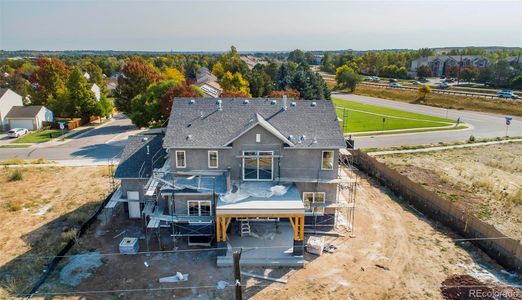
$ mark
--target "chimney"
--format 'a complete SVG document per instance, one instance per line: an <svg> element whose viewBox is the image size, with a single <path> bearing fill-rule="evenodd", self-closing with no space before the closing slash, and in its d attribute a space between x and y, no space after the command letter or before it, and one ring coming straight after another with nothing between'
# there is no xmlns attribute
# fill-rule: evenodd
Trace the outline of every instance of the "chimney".
<svg viewBox="0 0 522 300"><path fill-rule="evenodd" d="M286 111L287 109L287 96L285 95L283 95L283 110Z"/></svg>

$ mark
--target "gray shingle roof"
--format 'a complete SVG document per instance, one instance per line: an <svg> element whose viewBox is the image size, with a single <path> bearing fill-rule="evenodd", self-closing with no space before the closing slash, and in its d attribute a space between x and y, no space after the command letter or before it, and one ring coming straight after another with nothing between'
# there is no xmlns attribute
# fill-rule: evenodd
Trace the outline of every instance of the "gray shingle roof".
<svg viewBox="0 0 522 300"><path fill-rule="evenodd" d="M162 145L163 136L159 135L142 135L140 136L130 136L121 154L120 161L115 173L115 178L147 178L151 176L153 169L162 167L166 159L166 152ZM147 146L149 146L148 153L150 154L147 154Z"/></svg>
<svg viewBox="0 0 522 300"><path fill-rule="evenodd" d="M34 118L40 111L43 107L44 106L38 105L35 105L31 106L13 106L10 110L6 115L6 118Z"/></svg>
<svg viewBox="0 0 522 300"><path fill-rule="evenodd" d="M282 109L283 99L251 98L246 104L244 99L234 98L221 98L222 111L218 110L217 99L207 99L175 98L173 104L164 142L164 148L209 148L222 147L249 128L259 120L256 116L256 112L274 128L293 143L295 148L345 148L344 138L341 133L337 117L331 101L324 100L312 101L305 100L295 101L294 107L291 100L287 100L287 110ZM305 136L304 141L300 142L301 136Z"/></svg>

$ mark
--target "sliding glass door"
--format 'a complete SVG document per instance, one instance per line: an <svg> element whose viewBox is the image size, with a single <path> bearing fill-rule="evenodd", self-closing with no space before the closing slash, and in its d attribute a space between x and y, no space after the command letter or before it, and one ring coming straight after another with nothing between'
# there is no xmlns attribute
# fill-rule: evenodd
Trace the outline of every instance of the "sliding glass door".
<svg viewBox="0 0 522 300"><path fill-rule="evenodd" d="M269 181L273 180L273 151L243 151L243 180L248 181Z"/></svg>

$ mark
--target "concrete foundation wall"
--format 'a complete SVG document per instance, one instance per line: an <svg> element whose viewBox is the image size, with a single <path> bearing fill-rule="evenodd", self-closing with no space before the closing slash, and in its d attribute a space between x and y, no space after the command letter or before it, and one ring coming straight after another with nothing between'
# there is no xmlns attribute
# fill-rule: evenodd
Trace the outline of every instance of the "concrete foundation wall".
<svg viewBox="0 0 522 300"><path fill-rule="evenodd" d="M144 187L147 183L149 179L123 179L121 180L121 184L122 194L123 198L127 198L127 192L130 191L135 191L139 192L139 196L140 202L145 202L144 193Z"/></svg>

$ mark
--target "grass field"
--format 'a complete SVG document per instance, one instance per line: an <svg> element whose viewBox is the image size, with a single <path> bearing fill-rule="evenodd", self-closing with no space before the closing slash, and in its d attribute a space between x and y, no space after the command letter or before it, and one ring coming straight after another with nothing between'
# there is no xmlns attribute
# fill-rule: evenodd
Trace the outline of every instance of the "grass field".
<svg viewBox="0 0 522 300"><path fill-rule="evenodd" d="M343 116L343 108L347 108L347 125L344 132L361 132L370 131L393 130L399 129L422 128L439 127L451 125L456 121L447 119L420 114L379 106L364 104L357 102L349 101L333 97L332 101L336 109L337 114L342 120ZM383 117L385 120L383 125Z"/></svg>
<svg viewBox="0 0 522 300"><path fill-rule="evenodd" d="M50 260L49 256L55 255L76 233L81 224L91 215L110 190L110 174L107 167L78 167L74 168L56 167L37 167L9 168L1 167L0 172L0 188L1 192L0 215L0 242L0 299L13 299L16 294L27 292Z"/></svg>
<svg viewBox="0 0 522 300"><path fill-rule="evenodd" d="M403 102L427 105L437 107L456 109L463 109L475 111L487 112L511 115L522 116L522 106L520 101L487 99L481 98L455 95L437 94L431 94L427 95L425 100L419 101L419 96L416 91L404 90L362 85L358 85L355 94L380 98L394 100Z"/></svg>
<svg viewBox="0 0 522 300"><path fill-rule="evenodd" d="M512 143L491 145L432 152L394 154L381 156L377 156L378 160L387 164L412 180L423 185L428 189L434 191L447 200L461 205L481 219L493 225L505 234L518 238L522 236L522 163L522 143Z"/></svg>
<svg viewBox="0 0 522 300"><path fill-rule="evenodd" d="M10 143L39 143L46 142L50 140L50 134L52 134L53 139L62 135L62 131L57 129L52 129L50 130L42 130L34 132L32 132L14 140ZM64 131L65 134L68 131Z"/></svg>

